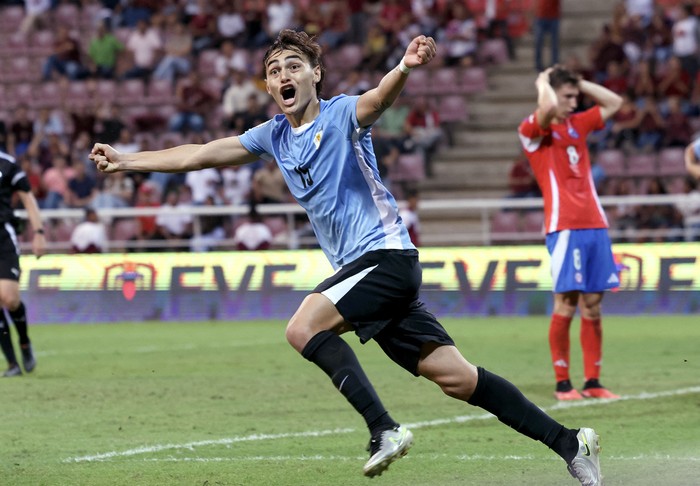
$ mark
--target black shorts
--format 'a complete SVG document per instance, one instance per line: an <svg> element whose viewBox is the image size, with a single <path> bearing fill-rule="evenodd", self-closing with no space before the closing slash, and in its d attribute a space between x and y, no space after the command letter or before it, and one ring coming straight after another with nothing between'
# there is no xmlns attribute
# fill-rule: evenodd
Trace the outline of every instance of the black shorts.
<svg viewBox="0 0 700 486"><path fill-rule="evenodd" d="M422 271L416 250L380 250L369 252L341 269L316 287L313 292L321 293L331 300L345 320L352 325L362 344L373 338L391 359L417 376L417 367L423 345L430 342L453 345L453 341L442 326L419 299L419 291L422 279Z"/></svg>
<svg viewBox="0 0 700 486"><path fill-rule="evenodd" d="M17 236L13 226L9 223L0 223L0 279L19 281L20 276L19 251Z"/></svg>

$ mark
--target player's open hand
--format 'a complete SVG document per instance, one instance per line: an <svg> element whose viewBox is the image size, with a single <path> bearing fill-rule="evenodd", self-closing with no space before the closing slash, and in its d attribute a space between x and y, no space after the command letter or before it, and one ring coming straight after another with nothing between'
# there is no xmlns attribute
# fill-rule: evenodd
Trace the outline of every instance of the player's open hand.
<svg viewBox="0 0 700 486"><path fill-rule="evenodd" d="M89 158L94 161L98 170L107 173L112 173L119 170L119 159L120 153L108 144L96 143L92 149Z"/></svg>
<svg viewBox="0 0 700 486"><path fill-rule="evenodd" d="M404 58L405 67L412 68L427 64L429 62L434 58L437 50L436 42L433 38L420 35L412 40L407 49Z"/></svg>

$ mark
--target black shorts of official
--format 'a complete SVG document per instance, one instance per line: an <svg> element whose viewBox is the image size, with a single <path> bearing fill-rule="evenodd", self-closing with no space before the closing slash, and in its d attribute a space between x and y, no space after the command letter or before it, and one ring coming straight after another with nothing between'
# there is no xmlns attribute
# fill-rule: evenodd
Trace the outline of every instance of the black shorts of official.
<svg viewBox="0 0 700 486"><path fill-rule="evenodd" d="M345 320L352 326L363 344L373 338L391 359L418 377L417 368L423 345L429 343L453 345L453 341L447 332L419 298L419 291L422 280L422 271L416 250L376 250L368 253L342 268L315 288L314 292L321 293L331 300Z"/></svg>
<svg viewBox="0 0 700 486"><path fill-rule="evenodd" d="M13 226L9 223L0 223L0 279L19 281L20 276L19 251L17 236Z"/></svg>

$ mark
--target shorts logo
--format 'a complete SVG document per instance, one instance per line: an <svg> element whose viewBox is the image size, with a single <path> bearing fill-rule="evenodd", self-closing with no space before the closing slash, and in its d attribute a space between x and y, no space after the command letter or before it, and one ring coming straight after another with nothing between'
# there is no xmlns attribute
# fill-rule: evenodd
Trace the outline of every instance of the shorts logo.
<svg viewBox="0 0 700 486"><path fill-rule="evenodd" d="M576 272L575 275L575 279L577 283L581 283L583 282L583 278L581 272Z"/></svg>
<svg viewBox="0 0 700 486"><path fill-rule="evenodd" d="M19 277L20 272L19 269L15 268L11 268L10 270L12 274L16 276L17 277Z"/></svg>
<svg viewBox="0 0 700 486"><path fill-rule="evenodd" d="M573 251L573 263L574 267L576 270L580 270L582 268L581 255L580 249L576 248Z"/></svg>
<svg viewBox="0 0 700 486"><path fill-rule="evenodd" d="M150 290L154 289L157 272L154 266L149 264L126 261L125 262L114 264L105 268L102 285L103 290L112 290L121 287L121 291L124 297L128 301L134 300L137 290L137 282L139 288L143 290Z"/></svg>

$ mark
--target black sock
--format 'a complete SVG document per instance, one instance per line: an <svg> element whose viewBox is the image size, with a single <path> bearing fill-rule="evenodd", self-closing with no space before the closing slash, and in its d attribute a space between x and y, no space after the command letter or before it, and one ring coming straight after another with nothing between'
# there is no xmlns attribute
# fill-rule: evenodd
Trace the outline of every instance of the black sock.
<svg viewBox="0 0 700 486"><path fill-rule="evenodd" d="M556 383L556 391L559 392L568 392L572 390L573 386L570 380L563 380Z"/></svg>
<svg viewBox="0 0 700 486"><path fill-rule="evenodd" d="M7 321L4 313L2 309L0 309L0 347L9 365L17 364L17 360L11 338L10 327Z"/></svg>
<svg viewBox="0 0 700 486"><path fill-rule="evenodd" d="M542 442L556 452L568 463L575 457L578 449L578 443L575 430L567 429L553 419L531 402L512 384L506 380L479 367L478 372L478 380L476 388L468 403L480 407L493 414L503 423L531 438Z"/></svg>
<svg viewBox="0 0 700 486"><path fill-rule="evenodd" d="M599 379L588 379L584 384L583 389L596 388L602 388L604 387L600 384Z"/></svg>
<svg viewBox="0 0 700 486"><path fill-rule="evenodd" d="M30 342L28 335L27 324L26 309L24 304L21 301L20 304L14 311L9 311L9 314L16 328L18 334L20 346L30 344Z"/></svg>
<svg viewBox="0 0 700 486"><path fill-rule="evenodd" d="M351 347L339 336L331 331L322 331L314 336L307 344L301 353L303 357L319 366L331 379L336 388L340 391L355 409L359 413L363 416L372 435L399 425L392 420L388 413L384 408L373 387L361 367Z"/></svg>

